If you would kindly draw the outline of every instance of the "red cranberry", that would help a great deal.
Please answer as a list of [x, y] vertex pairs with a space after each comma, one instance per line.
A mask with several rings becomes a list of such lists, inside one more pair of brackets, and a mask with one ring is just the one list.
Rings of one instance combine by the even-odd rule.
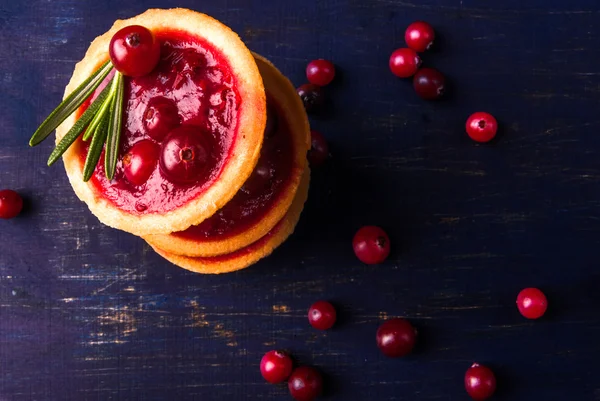
[[312, 84], [304, 84], [297, 89], [298, 94], [303, 102], [305, 109], [308, 113], [319, 111], [323, 107], [324, 103], [324, 95], [320, 87]]
[[407, 78], [413, 76], [419, 68], [421, 64], [421, 60], [417, 53], [413, 49], [407, 48], [401, 48], [394, 51], [391, 55], [389, 61], [389, 67], [393, 74], [401, 78]]
[[413, 86], [418, 96], [427, 100], [432, 100], [439, 99], [444, 94], [445, 84], [445, 78], [440, 72], [432, 68], [423, 68], [415, 74], [413, 81]]
[[496, 387], [496, 379], [494, 374], [488, 367], [474, 363], [467, 371], [465, 375], [465, 387], [467, 392], [474, 401], [483, 401], [488, 399], [494, 394]]
[[498, 126], [495, 118], [491, 114], [484, 112], [476, 112], [469, 117], [466, 123], [466, 130], [470, 138], [477, 142], [482, 142], [482, 143], [491, 141], [496, 135]]
[[322, 394], [323, 380], [320, 372], [313, 368], [305, 366], [301, 366], [294, 370], [288, 380], [288, 386], [291, 396], [297, 401], [313, 401]]
[[329, 155], [329, 150], [327, 141], [321, 133], [315, 130], [311, 130], [311, 148], [309, 151], [307, 156], [311, 166], [316, 167], [322, 165], [327, 159]]
[[244, 192], [251, 194], [260, 193], [267, 187], [268, 187], [274, 177], [275, 173], [270, 164], [267, 158], [261, 157], [258, 162], [256, 167], [251, 175], [244, 184], [243, 187]]
[[128, 181], [135, 185], [141, 185], [145, 183], [153, 172], [157, 163], [159, 155], [159, 149], [156, 144], [149, 140], [141, 140], [133, 145], [127, 154], [123, 158], [124, 173]]
[[405, 41], [409, 47], [417, 52], [423, 52], [429, 49], [432, 45], [435, 38], [435, 33], [431, 25], [425, 22], [417, 21], [410, 24], [406, 30], [405, 35]]
[[116, 70], [127, 76], [136, 77], [142, 76], [151, 72], [158, 63], [160, 56], [160, 44], [151, 31], [142, 26], [136, 25], [132, 25], [121, 29], [112, 37], [109, 47], [109, 52], [112, 63]]
[[548, 305], [546, 296], [542, 291], [536, 288], [524, 288], [518, 295], [516, 302], [520, 313], [527, 319], [537, 319], [541, 317], [545, 314]]
[[160, 166], [163, 173], [172, 181], [178, 183], [192, 183], [198, 180], [208, 167], [211, 144], [208, 133], [204, 132], [201, 127], [193, 126], [182, 126], [173, 130], [165, 139], [162, 145], [160, 159]]
[[262, 357], [260, 365], [260, 370], [263, 377], [266, 381], [273, 384], [282, 382], [288, 379], [288, 378], [292, 372], [293, 366], [293, 362], [289, 355], [280, 351], [273, 350], [268, 352]]
[[180, 124], [180, 120], [177, 107], [174, 102], [163, 97], [157, 97], [150, 100], [143, 115], [143, 124], [147, 135], [159, 142], [163, 140], [166, 135], [173, 129]]
[[332, 62], [322, 59], [312, 60], [307, 66], [306, 71], [307, 78], [310, 83], [319, 86], [325, 86], [332, 82], [335, 76], [335, 67]]
[[367, 264], [375, 264], [382, 263], [388, 256], [390, 252], [390, 243], [389, 238], [385, 232], [380, 227], [374, 226], [365, 226], [358, 230], [353, 239], [353, 245], [354, 251], [359, 260]]
[[337, 315], [336, 310], [332, 304], [326, 301], [317, 301], [309, 308], [308, 315], [308, 320], [312, 327], [319, 330], [327, 330], [331, 328], [335, 324]]
[[5, 189], [0, 191], [0, 218], [5, 219], [10, 219], [16, 217], [22, 210], [23, 205], [23, 201], [20, 195], [16, 192], [9, 189]]
[[401, 357], [410, 353], [415, 346], [417, 333], [415, 329], [408, 320], [400, 318], [394, 318], [383, 323], [378, 329], [376, 335], [377, 344], [380, 350], [385, 356], [393, 358]]

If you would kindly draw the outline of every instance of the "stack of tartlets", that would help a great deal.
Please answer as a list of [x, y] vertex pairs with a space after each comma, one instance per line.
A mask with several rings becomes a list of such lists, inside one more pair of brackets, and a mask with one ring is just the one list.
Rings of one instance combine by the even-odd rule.
[[[308, 193], [309, 175], [306, 154], [310, 147], [310, 131], [304, 108], [292, 84], [266, 59], [250, 52], [236, 34], [223, 24], [203, 14], [184, 9], [158, 10], [153, 9], [130, 19], [116, 22], [110, 30], [93, 41], [84, 58], [76, 67], [66, 91], [65, 97], [108, 59], [108, 45], [115, 32], [128, 25], [141, 25], [151, 30], [162, 46], [160, 61], [150, 74], [135, 78], [126, 77], [121, 146], [115, 175], [111, 181], [107, 179], [100, 162], [89, 181], [84, 183], [82, 172], [89, 144], [80, 139], [64, 153], [63, 159], [69, 179], [77, 195], [103, 223], [142, 237], [164, 258], [181, 267], [200, 273], [224, 273], [244, 268], [267, 256], [292, 233], [298, 220]], [[57, 144], [86, 108], [86, 103], [57, 129]], [[102, 88], [102, 84], [92, 96], [92, 101]]]

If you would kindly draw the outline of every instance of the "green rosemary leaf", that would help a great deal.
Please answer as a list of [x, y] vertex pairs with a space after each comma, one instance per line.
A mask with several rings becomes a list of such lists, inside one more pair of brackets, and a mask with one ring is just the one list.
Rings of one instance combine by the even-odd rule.
[[102, 120], [110, 110], [114, 96], [115, 92], [115, 77], [113, 77], [111, 83], [106, 86], [110, 88], [107, 97], [102, 104], [93, 118], [85, 132], [83, 138], [84, 141], [88, 141], [92, 136], [95, 132], [99, 125]]
[[110, 87], [108, 85], [90, 105], [80, 117], [73, 126], [61, 140], [50, 155], [48, 161], [48, 166], [50, 166], [59, 160], [63, 153], [74, 143], [77, 138], [94, 117], [99, 109], [105, 101], [110, 91]]
[[95, 72], [70, 94], [45, 120], [34, 133], [29, 142], [29, 146], [36, 146], [44, 140], [70, 115], [88, 98], [110, 72], [113, 67], [109, 60]]
[[108, 135], [105, 158], [105, 172], [108, 179], [111, 180], [114, 176], [116, 168], [120, 146], [120, 141], [122, 122], [122, 113], [124, 93], [124, 80], [122, 74], [116, 71], [114, 79], [116, 83], [116, 92], [112, 104], [112, 108], [110, 114], [110, 120], [108, 130]]
[[90, 179], [94, 172], [100, 158], [106, 138], [107, 138], [109, 117], [102, 119], [96, 129], [92, 138], [84, 166], [83, 175], [83, 181], [86, 182]]

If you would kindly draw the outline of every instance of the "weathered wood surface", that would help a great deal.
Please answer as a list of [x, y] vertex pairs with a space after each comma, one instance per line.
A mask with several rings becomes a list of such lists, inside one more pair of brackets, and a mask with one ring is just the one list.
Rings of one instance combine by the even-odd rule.
[[[500, 379], [498, 400], [600, 400], [600, 317], [598, 251], [600, 243], [600, 116], [598, 111], [600, 88], [600, 4], [594, 0], [504, 0], [241, 1], [180, 1], [0, 0], [0, 187], [15, 188], [28, 196], [28, 212], [18, 219], [0, 222], [0, 400], [287, 400], [286, 388], [263, 384], [257, 366], [264, 351], [275, 347], [291, 349], [301, 362], [317, 365], [328, 375], [331, 400], [466, 400], [461, 378], [474, 359], [494, 366]], [[44, 167], [51, 143], [29, 150], [26, 140], [60, 97], [76, 61], [81, 58], [89, 42], [118, 18], [132, 16], [151, 6], [184, 6], [206, 12], [231, 25], [255, 51], [268, 57], [297, 84], [302, 84], [305, 61], [319, 56], [335, 60], [342, 77], [330, 91], [333, 113], [312, 123], [330, 139], [334, 160], [324, 169], [315, 173], [309, 202], [295, 235], [271, 257], [246, 271], [222, 276], [198, 276], [167, 264], [139, 239], [101, 225], [74, 196], [61, 166]], [[445, 72], [452, 82], [451, 95], [444, 102], [428, 103], [417, 99], [409, 83], [393, 78], [386, 67], [390, 51], [403, 45], [403, 29], [416, 18], [432, 22], [441, 37], [438, 50], [425, 56], [426, 63]], [[404, 360], [385, 360], [374, 345], [375, 329], [385, 316], [408, 316], [422, 332], [418, 353]], [[353, 232], [363, 224], [380, 224], [390, 232], [394, 250], [389, 262], [375, 268], [356, 261], [350, 245]], [[475, 146], [462, 131], [467, 115], [478, 110], [492, 111], [501, 122], [502, 136], [490, 146]], [[547, 318], [533, 324], [521, 318], [513, 304], [518, 290], [531, 285], [545, 289], [552, 305]], [[339, 327], [325, 334], [309, 328], [304, 312], [319, 297], [335, 301], [343, 313]]]

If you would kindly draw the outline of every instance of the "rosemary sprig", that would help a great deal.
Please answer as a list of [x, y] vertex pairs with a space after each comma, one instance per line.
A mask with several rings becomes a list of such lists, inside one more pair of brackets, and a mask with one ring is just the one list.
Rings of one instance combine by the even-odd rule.
[[[111, 180], [114, 176], [118, 159], [122, 120], [122, 114], [124, 91], [124, 81], [123, 76], [120, 72], [116, 71], [108, 84], [88, 107], [57, 145], [49, 157], [48, 162], [49, 166], [56, 162], [84, 131], [83, 141], [91, 140], [84, 165], [83, 178], [87, 182], [93, 174], [101, 156], [103, 148], [106, 142], [105, 167], [106, 176]], [[113, 67], [109, 60], [100, 69], [93, 74], [77, 88], [51, 113], [33, 135], [29, 143], [31, 147], [37, 145], [47, 138], [63, 121], [86, 101], [108, 75]]]
[[29, 142], [29, 146], [36, 146], [44, 140], [70, 115], [81, 106], [106, 77], [112, 69], [112, 64], [108, 61], [93, 74], [75, 89], [45, 120], [34, 133]]

